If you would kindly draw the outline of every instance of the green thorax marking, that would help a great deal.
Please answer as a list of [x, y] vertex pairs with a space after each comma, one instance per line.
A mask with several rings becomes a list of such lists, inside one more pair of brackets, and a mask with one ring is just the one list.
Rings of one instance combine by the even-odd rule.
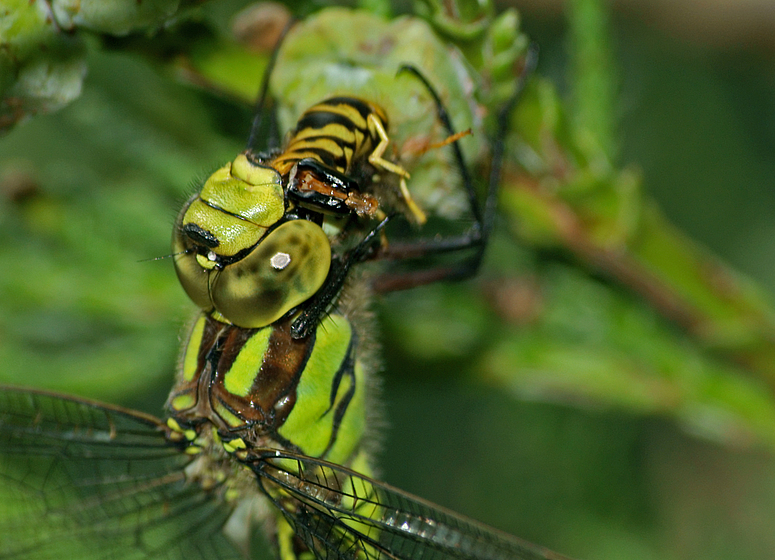
[[194, 325], [181, 362], [181, 373], [168, 401], [171, 417], [182, 426], [215, 425], [224, 441], [240, 438], [249, 446], [277, 446], [347, 464], [360, 443], [365, 427], [365, 384], [363, 368], [356, 358], [357, 341], [351, 323], [342, 315], [332, 314], [325, 318], [310, 337], [299, 340], [290, 336], [291, 318], [260, 329], [246, 329], [220, 322], [206, 315], [201, 316]]

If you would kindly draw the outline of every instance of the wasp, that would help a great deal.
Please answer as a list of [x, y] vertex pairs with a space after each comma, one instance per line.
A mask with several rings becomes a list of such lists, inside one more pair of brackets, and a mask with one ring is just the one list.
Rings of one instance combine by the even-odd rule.
[[[327, 280], [341, 277], [342, 273], [330, 275], [332, 262], [331, 244], [322, 227], [325, 217], [345, 218], [351, 216], [363, 219], [386, 219], [377, 199], [362, 187], [373, 185], [375, 172], [393, 174], [398, 178], [401, 195], [415, 221], [424, 222], [425, 216], [409, 195], [405, 180], [410, 175], [404, 168], [384, 158], [389, 141], [387, 115], [376, 103], [352, 97], [331, 97], [306, 110], [289, 136], [284, 149], [257, 153], [250, 148], [211, 175], [197, 194], [189, 200], [178, 217], [174, 231], [173, 248], [177, 273], [187, 293], [202, 309], [227, 322], [245, 328], [258, 328], [271, 324], [318, 292]], [[327, 290], [329, 303], [338, 290], [339, 282], [334, 282], [338, 288]]]

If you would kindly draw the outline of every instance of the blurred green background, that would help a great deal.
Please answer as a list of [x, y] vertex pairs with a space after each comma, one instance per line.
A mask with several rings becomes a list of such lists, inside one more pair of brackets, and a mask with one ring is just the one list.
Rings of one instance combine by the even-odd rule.
[[[383, 348], [384, 443], [379, 459], [385, 481], [522, 537], [581, 559], [757, 559], [775, 556], [775, 475], [768, 421], [772, 387], [752, 373], [740, 373], [741, 385], [729, 384], [742, 408], [750, 404], [763, 410], [755, 429], [735, 431], [729, 404], [700, 411], [689, 420], [669, 404], [674, 396], [650, 380], [609, 367], [596, 371], [596, 340], [606, 340], [617, 327], [604, 313], [617, 314], [622, 338], [639, 331], [643, 337], [620, 344], [688, 348], [677, 367], [707, 358], [678, 327], [669, 324], [635, 294], [577, 263], [564, 252], [520, 246], [503, 217], [481, 278], [459, 285], [431, 286], [388, 296], [376, 303]], [[150, 260], [168, 254], [171, 222], [197, 180], [242, 149], [251, 119], [250, 107], [195, 89], [136, 54], [100, 48], [89, 38], [88, 71], [82, 96], [59, 112], [33, 118], [0, 138], [0, 362], [0, 381], [97, 397], [159, 413], [171, 380], [182, 329], [191, 312], [168, 259]], [[642, 172], [643, 187], [675, 225], [771, 293], [775, 292], [775, 151], [775, 69], [772, 46], [761, 32], [766, 16], [748, 18], [760, 24], [731, 37], [707, 22], [709, 7], [688, 2], [636, 4], [622, 1], [610, 24], [616, 94], [609, 116], [616, 126], [617, 167], [633, 166]], [[500, 377], [491, 370], [509, 362], [508, 349], [534, 349], [538, 322], [554, 343], [568, 349], [580, 343], [590, 350], [589, 391], [558, 390], [529, 376]], [[538, 74], [549, 79], [564, 96], [573, 91], [567, 18], [555, 6], [533, 1], [522, 6], [523, 30], [542, 47]], [[661, 27], [675, 4], [704, 15], [677, 20], [687, 26]], [[497, 286], [513, 282], [511, 314], [505, 311]], [[242, 2], [221, 2], [211, 10], [225, 20]], [[587, 318], [586, 331], [573, 321]]]

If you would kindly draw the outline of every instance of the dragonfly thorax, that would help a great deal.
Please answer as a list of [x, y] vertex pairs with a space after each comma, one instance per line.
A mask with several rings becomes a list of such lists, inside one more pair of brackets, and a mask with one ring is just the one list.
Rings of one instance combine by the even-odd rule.
[[[340, 462], [345, 462], [360, 444], [364, 428], [362, 421], [366, 389], [363, 368], [358, 358], [355, 332], [346, 316], [331, 313], [311, 335], [302, 339], [292, 338], [290, 330], [291, 318], [261, 329], [246, 329], [222, 323], [206, 315], [200, 317], [193, 328], [183, 357], [180, 377], [168, 400], [169, 416], [183, 431], [194, 430], [187, 438], [192, 442], [206, 426], [215, 427], [224, 443], [242, 441], [250, 448], [275, 447], [322, 457], [336, 456]], [[233, 453], [241, 447], [238, 442], [225, 449]]]

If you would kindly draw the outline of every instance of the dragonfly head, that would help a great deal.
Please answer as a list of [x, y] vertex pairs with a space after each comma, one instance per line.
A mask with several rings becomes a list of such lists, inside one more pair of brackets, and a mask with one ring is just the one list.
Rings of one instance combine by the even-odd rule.
[[245, 328], [258, 328], [270, 324], [312, 296], [323, 285], [331, 263], [331, 250], [328, 238], [318, 224], [302, 219], [286, 221], [284, 194], [281, 176], [275, 169], [251, 162], [243, 153], [236, 159], [216, 171], [208, 178], [200, 192], [189, 200], [177, 218], [173, 234], [173, 250], [177, 275], [188, 296], [203, 309], [226, 321]]

